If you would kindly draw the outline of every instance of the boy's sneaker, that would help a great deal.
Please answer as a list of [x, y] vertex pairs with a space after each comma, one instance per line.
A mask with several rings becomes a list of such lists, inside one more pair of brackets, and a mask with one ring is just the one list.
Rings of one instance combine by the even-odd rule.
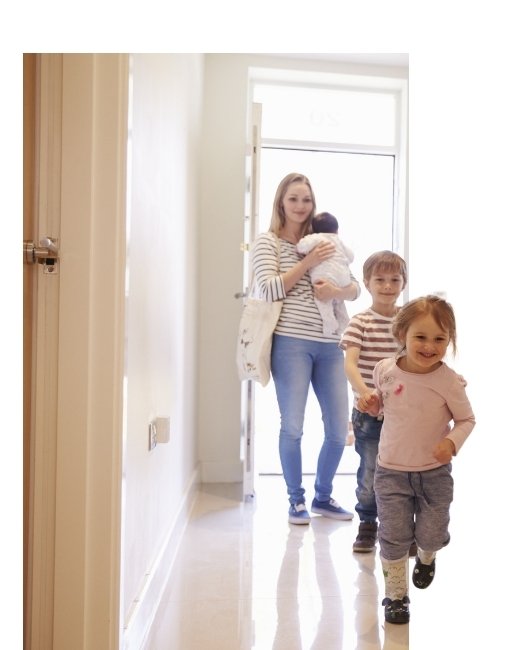
[[382, 604], [385, 608], [384, 615], [387, 622], [395, 624], [405, 624], [409, 623], [410, 615], [408, 606], [410, 601], [407, 595], [402, 599], [392, 600], [388, 597], [383, 600]]
[[357, 537], [353, 544], [353, 552], [370, 552], [375, 549], [375, 545], [377, 537], [378, 526], [377, 522], [360, 522]]
[[288, 519], [289, 523], [294, 524], [310, 524], [310, 516], [306, 508], [305, 503], [300, 503], [298, 504], [291, 504], [289, 511], [289, 515]]
[[319, 501], [315, 498], [312, 503], [311, 510], [314, 514], [319, 514], [325, 517], [341, 520], [351, 520], [353, 517], [353, 513], [349, 512], [344, 509], [333, 499], [323, 502]]

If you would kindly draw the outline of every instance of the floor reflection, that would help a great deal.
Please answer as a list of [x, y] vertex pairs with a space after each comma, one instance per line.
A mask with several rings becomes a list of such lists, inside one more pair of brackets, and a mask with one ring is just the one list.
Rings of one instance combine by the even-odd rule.
[[300, 552], [303, 546], [304, 535], [308, 532], [306, 526], [292, 526], [287, 534], [284, 556], [280, 567], [277, 584], [276, 610], [277, 614], [277, 625], [272, 647], [273, 650], [285, 650], [289, 648], [293, 650], [302, 650], [302, 642], [300, 630], [298, 591], [300, 568]]
[[[380, 598], [377, 581], [375, 574], [376, 566], [376, 552], [370, 553], [352, 553], [352, 557], [358, 568], [358, 572], [355, 582], [358, 591], [354, 601], [354, 608], [355, 626], [358, 636], [356, 650], [381, 650], [381, 645], [379, 633], [379, 604]], [[377, 569], [381, 569], [378, 564]]]
[[[243, 503], [237, 495], [224, 487], [209, 486], [200, 492], [194, 510], [194, 514], [180, 548], [170, 578], [168, 588], [145, 650], [287, 650], [408, 650], [408, 626], [384, 626], [382, 603], [383, 583], [380, 562], [376, 553], [352, 554], [352, 545], [357, 529], [357, 522], [335, 521], [314, 515], [309, 526], [294, 526], [287, 523], [287, 501], [282, 477], [261, 477], [254, 503]], [[346, 507], [353, 507], [354, 476], [342, 476], [336, 478], [334, 496]]]

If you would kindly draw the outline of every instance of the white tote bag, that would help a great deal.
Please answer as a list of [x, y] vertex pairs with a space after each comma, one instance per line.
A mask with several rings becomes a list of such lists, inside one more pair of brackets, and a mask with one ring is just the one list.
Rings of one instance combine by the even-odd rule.
[[254, 380], [266, 386], [270, 379], [271, 354], [272, 338], [282, 307], [283, 301], [268, 302], [259, 298], [249, 297], [244, 305], [239, 327], [236, 360], [240, 380]]
[[[256, 283], [254, 283], [250, 296], [246, 298], [239, 326], [236, 356], [236, 363], [240, 380], [251, 380], [259, 382], [264, 386], [268, 384], [270, 377], [272, 337], [283, 305], [283, 300], [271, 302], [259, 298]], [[279, 259], [279, 240], [275, 236]]]

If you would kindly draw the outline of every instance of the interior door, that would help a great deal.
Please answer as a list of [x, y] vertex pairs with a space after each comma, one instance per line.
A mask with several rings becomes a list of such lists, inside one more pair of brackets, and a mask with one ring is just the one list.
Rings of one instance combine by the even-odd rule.
[[[30, 462], [32, 377], [32, 323], [34, 288], [34, 273], [30, 267], [24, 265], [23, 272], [23, 435], [23, 584], [24, 602], [27, 602], [28, 586], [29, 512], [29, 490], [30, 486], [29, 473]], [[36, 54], [24, 54], [23, 61], [23, 239], [33, 239], [34, 228], [35, 152]], [[26, 640], [27, 609], [24, 607], [24, 647], [26, 647]]]
[[[29, 134], [25, 151], [25, 211], [35, 216], [25, 225], [24, 238], [41, 248], [42, 239], [56, 240], [59, 262], [28, 264], [24, 272], [29, 287], [25, 307], [25, 429], [24, 480], [25, 496], [25, 649], [32, 650], [63, 648], [114, 650], [119, 644], [119, 586], [122, 476], [121, 445], [124, 309], [124, 247], [128, 62], [128, 55], [84, 54], [40, 54], [28, 59], [24, 70], [28, 104], [34, 92], [34, 125], [29, 108], [24, 115], [25, 131]], [[25, 260], [28, 249], [24, 241]]]
[[[29, 263], [26, 256], [23, 273], [24, 279], [24, 449], [23, 474], [24, 498], [24, 648], [52, 648], [53, 644], [56, 449], [57, 443], [57, 391], [59, 264]], [[24, 54], [24, 240], [38, 246], [42, 238], [58, 239], [60, 226], [61, 111], [62, 89], [62, 55]]]
[[[259, 231], [259, 193], [260, 171], [261, 141], [261, 104], [254, 103], [252, 107], [249, 149], [247, 157], [247, 213], [245, 217], [245, 240], [243, 244], [243, 248], [245, 263], [244, 290], [243, 297], [249, 292], [253, 279], [250, 254], [250, 248]], [[254, 496], [255, 488], [255, 415], [254, 402], [256, 386], [251, 380], [242, 382], [242, 416], [241, 455], [243, 462], [243, 493], [245, 498], [250, 498]]]

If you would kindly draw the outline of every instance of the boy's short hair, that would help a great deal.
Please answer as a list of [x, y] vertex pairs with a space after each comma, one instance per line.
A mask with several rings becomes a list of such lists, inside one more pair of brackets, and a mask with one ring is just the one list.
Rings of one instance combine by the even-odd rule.
[[338, 233], [338, 220], [331, 214], [327, 212], [321, 212], [313, 217], [312, 224], [312, 229], [314, 233]]
[[405, 260], [397, 254], [392, 251], [386, 250], [382, 250], [374, 253], [367, 258], [363, 266], [363, 279], [367, 283], [375, 273], [391, 273], [400, 274], [403, 278], [405, 288], [407, 281], [407, 266]]

